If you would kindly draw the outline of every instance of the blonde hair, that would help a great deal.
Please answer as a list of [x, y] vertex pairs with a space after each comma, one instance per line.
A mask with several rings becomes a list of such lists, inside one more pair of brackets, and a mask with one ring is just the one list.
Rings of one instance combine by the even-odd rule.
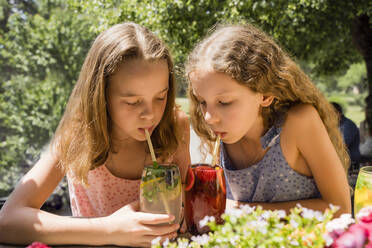
[[169, 75], [169, 88], [165, 110], [162, 119], [152, 134], [153, 142], [157, 156], [161, 158], [167, 158], [176, 151], [179, 141], [179, 137], [175, 117], [175, 82], [173, 72], [173, 63], [168, 49], [160, 39], [143, 26], [133, 23], [121, 23], [113, 26], [99, 35], [91, 46], [83, 65], [78, 80], [71, 94], [64, 114], [55, 133], [52, 144], [56, 149], [59, 159], [59, 163], [65, 172], [72, 171], [75, 177], [87, 186], [87, 175], [89, 171], [105, 163], [110, 152], [113, 152], [111, 136], [110, 137], [111, 125], [107, 107], [107, 98], [106, 91], [110, 76], [115, 72], [120, 64], [124, 64], [130, 59], [140, 59], [146, 61], [167, 60]]
[[[268, 107], [262, 108], [262, 113], [265, 129], [275, 124], [278, 119], [285, 115], [292, 106], [300, 103], [311, 104], [316, 108], [326, 128], [332, 142], [346, 171], [350, 163], [348, 154], [338, 127], [338, 120], [337, 115], [333, 107], [305, 74], [275, 42], [267, 35], [252, 25], [246, 24], [238, 25], [219, 25], [215, 31], [200, 42], [189, 56], [186, 66], [186, 73], [188, 78], [192, 72], [202, 68], [212, 69], [213, 71], [227, 74], [239, 83], [258, 93], [274, 95], [274, 102]], [[203, 143], [207, 143], [210, 151], [212, 147], [211, 142], [216, 138], [205, 123], [201, 109], [196, 98], [193, 94], [190, 81], [188, 92], [190, 100], [190, 112], [192, 124], [196, 132], [202, 139]]]

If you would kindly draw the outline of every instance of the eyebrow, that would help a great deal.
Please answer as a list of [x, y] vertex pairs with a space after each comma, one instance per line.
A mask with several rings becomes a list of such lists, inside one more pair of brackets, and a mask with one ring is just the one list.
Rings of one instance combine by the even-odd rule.
[[220, 92], [214, 95], [217, 96], [226, 95], [235, 94], [235, 91], [222, 91]]
[[[134, 93], [128, 92], [129, 93], [120, 94], [119, 92], [119, 96], [122, 97], [133, 97], [142, 96]], [[157, 93], [158, 94], [168, 91], [169, 88], [167, 86], [166, 88], [162, 90]]]

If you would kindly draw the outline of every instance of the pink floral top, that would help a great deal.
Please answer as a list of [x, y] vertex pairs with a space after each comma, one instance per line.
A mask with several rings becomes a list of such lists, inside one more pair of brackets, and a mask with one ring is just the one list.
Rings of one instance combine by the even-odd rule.
[[74, 181], [70, 173], [68, 173], [67, 178], [69, 189], [70, 200], [72, 215], [76, 217], [98, 217], [107, 216], [124, 206], [134, 201], [139, 200], [139, 192], [140, 180], [131, 180], [119, 178], [111, 174], [104, 164], [88, 173], [88, 181], [89, 187], [85, 187], [78, 182]]

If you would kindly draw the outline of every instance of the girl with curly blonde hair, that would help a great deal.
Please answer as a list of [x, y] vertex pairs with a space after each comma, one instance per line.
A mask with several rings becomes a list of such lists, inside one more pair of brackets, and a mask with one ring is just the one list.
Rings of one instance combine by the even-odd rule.
[[345, 171], [349, 168], [349, 159], [338, 128], [337, 116], [333, 108], [305, 74], [277, 44], [266, 34], [252, 25], [246, 24], [222, 25], [198, 44], [190, 55], [186, 67], [186, 71], [189, 82], [189, 90], [191, 121], [196, 132], [211, 149], [211, 143], [217, 136], [221, 136], [220, 163], [225, 172], [227, 191], [227, 208], [240, 204], [261, 205], [267, 209], [283, 209], [288, 210], [298, 204], [313, 209], [324, 210], [331, 204], [340, 206], [338, 213], [349, 213], [351, 209], [349, 188]]

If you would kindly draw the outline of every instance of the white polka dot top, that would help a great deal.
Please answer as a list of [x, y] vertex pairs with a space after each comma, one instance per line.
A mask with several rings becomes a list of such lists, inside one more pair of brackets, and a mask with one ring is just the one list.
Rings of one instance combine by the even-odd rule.
[[225, 172], [226, 182], [227, 198], [233, 200], [245, 202], [277, 202], [316, 198], [320, 197], [320, 193], [313, 178], [302, 175], [293, 170], [288, 164], [283, 155], [280, 145], [280, 139], [281, 127], [273, 126], [267, 131], [265, 135], [261, 137], [261, 143], [263, 148], [270, 147], [263, 159], [256, 164], [243, 169], [236, 169], [229, 157], [222, 142], [221, 145], [220, 160]]

